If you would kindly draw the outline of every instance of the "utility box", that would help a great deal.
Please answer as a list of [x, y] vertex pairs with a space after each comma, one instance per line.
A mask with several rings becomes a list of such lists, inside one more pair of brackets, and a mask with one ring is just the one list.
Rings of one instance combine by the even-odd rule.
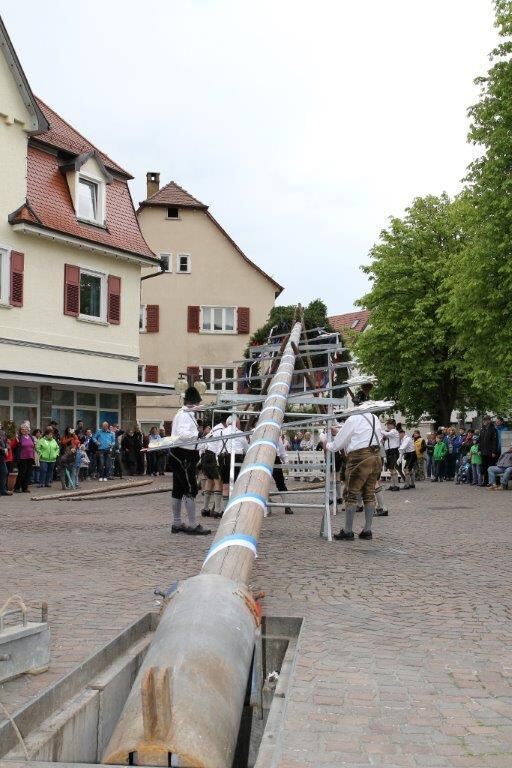
[[[33, 674], [38, 674], [47, 670], [50, 662], [50, 630], [47, 621], [47, 608], [43, 603], [42, 622], [28, 622], [27, 617], [27, 609], [20, 597], [9, 599], [0, 612], [0, 683], [24, 673]], [[14, 614], [20, 614], [19, 621], [12, 623]], [[17, 605], [17, 608], [8, 608], [12, 605]]]

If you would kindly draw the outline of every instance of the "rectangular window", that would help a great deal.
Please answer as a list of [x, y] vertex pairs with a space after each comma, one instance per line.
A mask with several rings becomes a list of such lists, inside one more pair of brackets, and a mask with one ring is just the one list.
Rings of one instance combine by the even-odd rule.
[[203, 332], [218, 333], [236, 333], [236, 326], [235, 322], [236, 312], [236, 307], [209, 307], [203, 306], [201, 309], [201, 329]]
[[168, 272], [172, 272], [172, 253], [167, 252], [159, 253], [159, 256], [162, 261], [163, 267], [162, 271]]
[[117, 411], [119, 408], [119, 395], [115, 393], [100, 393], [100, 408], [104, 409], [115, 410]]
[[211, 393], [222, 392], [231, 392], [236, 391], [236, 386], [233, 380], [235, 373], [234, 368], [203, 367], [201, 370], [201, 376], [207, 387], [207, 391]]
[[65, 406], [74, 407], [74, 392], [71, 390], [66, 390], [52, 389], [52, 399], [53, 405], [58, 406]]
[[9, 272], [10, 268], [9, 261], [9, 251], [0, 248], [0, 304], [9, 304], [10, 296], [10, 277]]
[[66, 427], [73, 427], [73, 429], [75, 425], [74, 418], [74, 408], [58, 407], [52, 407], [51, 416], [52, 420], [56, 421], [58, 425], [60, 433], [63, 433]]
[[102, 276], [86, 271], [80, 270], [80, 315], [101, 319], [103, 317], [102, 308]]
[[16, 404], [37, 404], [38, 402], [39, 392], [37, 387], [27, 387], [15, 386], [13, 390], [13, 402]]
[[85, 273], [81, 273], [80, 282], [80, 302], [81, 314], [96, 317], [100, 317], [101, 313], [101, 278]]
[[84, 392], [77, 392], [76, 396], [77, 400], [77, 406], [91, 407], [95, 408], [97, 404], [97, 397], [96, 393]]
[[178, 254], [176, 258], [176, 272], [183, 274], [190, 273], [191, 269], [191, 259], [190, 255], [186, 254]]
[[94, 431], [97, 429], [97, 411], [92, 409], [79, 409], [77, 408], [75, 412], [75, 423], [81, 420], [84, 425], [84, 429], [90, 429]]
[[141, 305], [139, 313], [139, 331], [144, 333], [147, 329], [147, 305]]
[[85, 178], [79, 178], [78, 191], [78, 216], [83, 219], [95, 222], [98, 220], [98, 184]]
[[99, 415], [98, 424], [101, 425], [106, 420], [110, 425], [119, 423], [119, 415], [118, 411], [114, 410], [113, 411], [107, 410], [100, 410]]
[[138, 382], [143, 382], [144, 380], [144, 370], [145, 366], [141, 365], [139, 365], [138, 368]]
[[179, 217], [179, 211], [178, 207], [172, 206], [168, 207], [167, 208], [167, 219], [178, 219]]
[[5, 386], [0, 386], [0, 401], [9, 402], [10, 396], [9, 387]]

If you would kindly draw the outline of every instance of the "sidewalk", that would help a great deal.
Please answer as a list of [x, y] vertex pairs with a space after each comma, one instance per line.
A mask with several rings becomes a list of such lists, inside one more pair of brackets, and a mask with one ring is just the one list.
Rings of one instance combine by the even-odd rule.
[[[510, 767], [512, 763], [512, 629], [510, 611], [512, 576], [512, 494], [484, 489], [423, 482], [415, 490], [384, 494], [391, 516], [374, 520], [374, 541], [326, 542], [319, 538], [319, 511], [299, 510], [292, 517], [277, 509], [265, 522], [252, 585], [267, 594], [264, 605], [268, 614], [305, 616], [296, 668], [292, 677], [283, 731], [278, 739], [279, 768], [359, 768], [363, 766]], [[32, 607], [47, 599], [53, 639], [51, 671], [39, 677], [24, 676], [0, 686], [0, 701], [12, 712], [86, 657], [142, 613], [156, 607], [152, 589], [198, 573], [211, 539], [169, 535], [170, 499], [166, 493], [122, 499], [34, 503], [22, 494], [0, 500], [0, 602], [13, 592], [20, 593]], [[358, 531], [362, 516], [355, 516]]]

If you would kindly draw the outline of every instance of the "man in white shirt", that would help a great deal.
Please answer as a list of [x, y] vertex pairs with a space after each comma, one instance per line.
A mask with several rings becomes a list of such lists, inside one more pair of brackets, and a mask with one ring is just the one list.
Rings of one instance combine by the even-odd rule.
[[399, 491], [398, 480], [397, 463], [399, 456], [400, 436], [396, 426], [396, 421], [393, 419], [388, 419], [386, 423], [386, 429], [382, 431], [384, 445], [386, 452], [386, 466], [390, 473], [390, 485], [387, 490], [394, 491]]
[[[191, 442], [198, 437], [198, 427], [193, 408], [201, 402], [201, 397], [195, 387], [189, 387], [184, 394], [184, 404], [173, 419], [171, 437], [176, 438], [176, 442], [170, 450], [173, 468], [172, 508], [173, 514], [172, 533], [185, 533], [193, 535], [204, 535], [211, 534], [210, 530], [197, 523], [195, 501], [198, 491], [196, 471], [199, 458], [197, 443]], [[188, 526], [183, 523], [181, 514], [182, 500], [188, 516]], [[180, 446], [180, 441], [188, 444]]]
[[[226, 421], [226, 426], [219, 435], [222, 439], [221, 444], [221, 449], [218, 457], [221, 477], [223, 485], [222, 498], [225, 508], [229, 499], [230, 468], [231, 462], [231, 453], [235, 453], [234, 460], [235, 464], [234, 471], [234, 480], [237, 480], [240, 470], [240, 466], [249, 447], [247, 439], [243, 434], [240, 428], [240, 421], [237, 417], [233, 425], [233, 418], [231, 415]], [[225, 438], [230, 436], [230, 440]]]
[[[218, 457], [222, 447], [222, 441], [219, 439], [206, 444], [202, 453], [201, 460], [202, 469], [206, 479], [204, 493], [204, 507], [201, 513], [203, 517], [209, 517], [212, 513], [209, 507], [212, 495], [213, 493], [213, 517], [222, 517], [222, 483], [218, 461]], [[221, 436], [225, 425], [222, 421], [215, 425], [207, 437], [212, 440], [217, 436]]]
[[382, 465], [380, 454], [380, 447], [382, 439], [382, 429], [378, 419], [373, 413], [355, 414], [349, 417], [341, 429], [335, 433], [334, 441], [326, 443], [326, 449], [334, 453], [342, 449], [347, 456], [344, 493], [346, 507], [345, 514], [345, 527], [333, 537], [338, 540], [354, 540], [353, 521], [356, 510], [358, 495], [362, 494], [365, 516], [365, 525], [358, 537], [362, 539], [372, 539], [372, 533], [371, 529], [373, 516], [375, 509], [375, 485], [381, 473]]
[[[277, 446], [277, 450], [272, 475], [273, 478], [278, 491], [282, 492], [286, 492], [288, 491], [284, 477], [282, 467], [282, 465], [287, 464], [287, 457], [285, 445], [282, 435], [280, 435]], [[294, 513], [290, 506], [285, 506], [285, 514], [290, 515]], [[267, 514], [271, 514], [270, 508]]]
[[405, 470], [406, 482], [404, 485], [404, 490], [415, 488], [415, 484], [414, 475], [417, 462], [417, 456], [415, 446], [412, 437], [408, 436], [403, 428], [399, 432], [401, 442], [400, 443], [399, 450], [400, 456], [404, 458], [405, 464]]

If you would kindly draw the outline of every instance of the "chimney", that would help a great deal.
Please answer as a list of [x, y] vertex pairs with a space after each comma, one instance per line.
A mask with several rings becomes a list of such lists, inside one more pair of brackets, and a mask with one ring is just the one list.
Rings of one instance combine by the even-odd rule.
[[147, 182], [147, 198], [149, 198], [158, 192], [160, 188], [160, 172], [147, 172], [146, 176]]

